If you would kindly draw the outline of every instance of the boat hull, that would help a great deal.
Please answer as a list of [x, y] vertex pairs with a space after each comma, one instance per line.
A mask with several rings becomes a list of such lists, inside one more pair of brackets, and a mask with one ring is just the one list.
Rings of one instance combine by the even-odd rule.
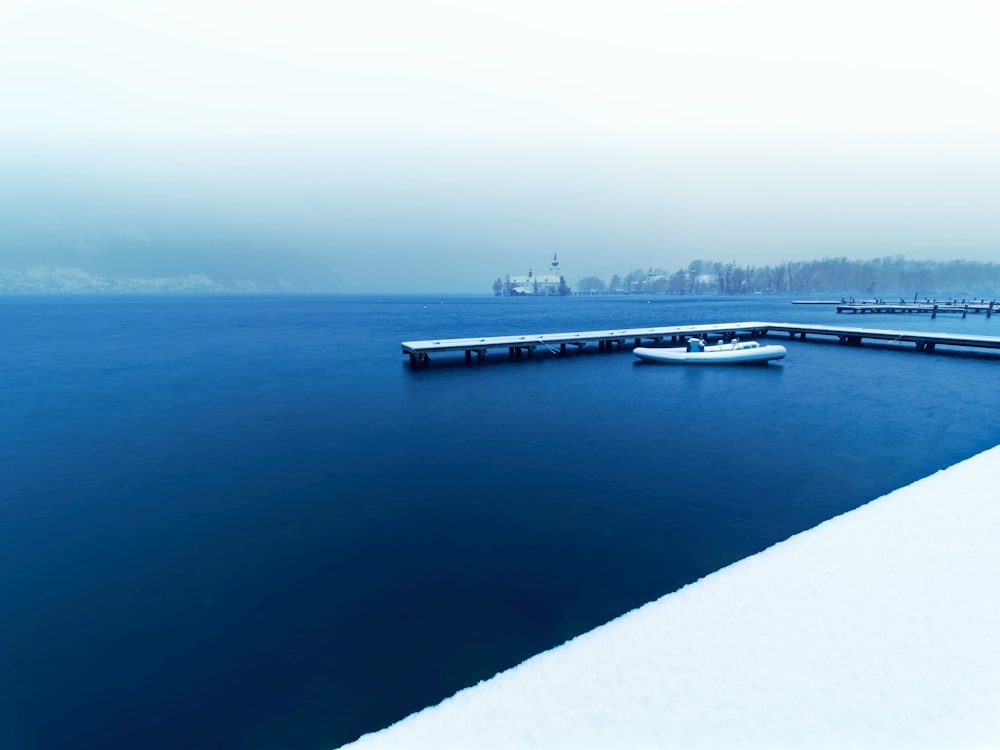
[[632, 352], [641, 360], [653, 362], [685, 364], [720, 364], [765, 363], [785, 357], [787, 352], [783, 345], [760, 345], [756, 342], [743, 342], [738, 344], [721, 344], [713, 346], [706, 346], [703, 351], [689, 351], [685, 348], [660, 348], [636, 347]]

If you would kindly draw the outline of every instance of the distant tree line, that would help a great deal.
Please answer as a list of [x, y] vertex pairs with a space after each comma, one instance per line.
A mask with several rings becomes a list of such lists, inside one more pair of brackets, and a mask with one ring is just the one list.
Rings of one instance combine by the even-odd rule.
[[578, 293], [705, 294], [754, 294], [860, 293], [873, 296], [894, 295], [956, 293], [991, 295], [1000, 293], [1000, 264], [971, 261], [912, 261], [898, 255], [865, 261], [831, 258], [809, 261], [789, 262], [761, 267], [703, 260], [696, 260], [673, 272], [658, 268], [636, 269], [622, 276], [614, 274], [608, 282], [595, 276], [586, 276], [576, 283]]

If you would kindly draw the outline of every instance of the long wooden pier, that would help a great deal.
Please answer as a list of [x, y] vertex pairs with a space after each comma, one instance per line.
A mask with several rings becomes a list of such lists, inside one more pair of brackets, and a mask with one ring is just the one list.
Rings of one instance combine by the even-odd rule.
[[985, 313], [987, 317], [991, 317], [996, 308], [995, 302], [977, 303], [889, 303], [883, 302], [870, 302], [838, 304], [836, 308], [836, 313], [881, 313], [886, 314], [897, 313], [915, 313], [930, 314], [932, 319], [941, 313], [948, 313], [959, 314], [964, 318], [970, 313], [978, 314]]
[[868, 340], [898, 344], [913, 344], [916, 351], [934, 352], [937, 345], [946, 346], [995, 350], [1000, 350], [1000, 336], [909, 331], [821, 325], [775, 323], [759, 323], [767, 335], [782, 333], [805, 340], [809, 336], [836, 337], [840, 343], [851, 345], [860, 345], [864, 340]]
[[916, 351], [934, 352], [937, 346], [945, 346], [993, 350], [1000, 350], [1000, 336], [970, 335], [792, 323], [758, 322], [736, 322], [711, 324], [620, 329], [593, 331], [426, 340], [402, 342], [402, 353], [409, 356], [410, 364], [415, 367], [427, 366], [432, 355], [453, 352], [463, 352], [467, 363], [471, 363], [473, 355], [482, 362], [490, 350], [506, 350], [510, 359], [529, 358], [538, 350], [556, 355], [565, 355], [571, 346], [579, 350], [594, 344], [599, 351], [619, 350], [648, 344], [657, 345], [665, 342], [681, 346], [689, 336], [714, 337], [727, 341], [737, 336], [759, 338], [782, 335], [806, 341], [810, 337], [835, 338], [844, 345], [859, 345], [865, 340], [914, 345]]
[[411, 365], [418, 366], [426, 364], [431, 354], [450, 352], [464, 352], [466, 361], [470, 363], [473, 353], [481, 361], [490, 349], [507, 349], [509, 358], [516, 359], [531, 357], [537, 348], [555, 354], [565, 354], [570, 346], [581, 350], [589, 344], [597, 345], [598, 350], [607, 351], [624, 348], [629, 341], [636, 347], [645, 342], [656, 344], [667, 341], [681, 345], [688, 336], [720, 336], [725, 339], [738, 335], [747, 334], [763, 336], [765, 330], [747, 327], [758, 324], [732, 323], [718, 324], [656, 327], [577, 332], [530, 334], [522, 335], [431, 340], [402, 342], [402, 352], [410, 356]]
[[801, 305], [823, 305], [836, 306], [836, 313], [860, 313], [905, 314], [915, 313], [930, 314], [932, 318], [941, 313], [954, 313], [965, 317], [970, 313], [978, 314], [985, 313], [987, 318], [1000, 309], [1000, 304], [995, 300], [950, 298], [944, 301], [926, 298], [922, 302], [915, 299], [911, 303], [899, 297], [897, 303], [880, 298], [874, 299], [858, 299], [851, 297], [838, 300], [792, 300], [792, 304]]

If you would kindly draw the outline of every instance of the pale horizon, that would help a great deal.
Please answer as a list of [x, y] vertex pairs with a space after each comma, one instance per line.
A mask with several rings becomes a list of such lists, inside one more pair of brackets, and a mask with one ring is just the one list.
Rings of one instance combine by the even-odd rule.
[[803, 6], [793, 2], [632, 2], [610, 6], [549, 1], [490, 7], [440, 1], [413, 6], [392, 0], [355, 7], [296, 1], [279, 12], [263, 4], [111, 2], [98, 9], [54, 1], [0, 3], [0, 92], [9, 113], [0, 124], [0, 272], [53, 264], [109, 276], [144, 277], [196, 275], [321, 291], [371, 293], [488, 293], [493, 279], [544, 267], [557, 252], [568, 283], [650, 267], [675, 270], [698, 258], [758, 266], [831, 257], [992, 261], [1000, 247], [1000, 103], [988, 95], [1000, 60], [1000, 13], [988, 2], [885, 2]]

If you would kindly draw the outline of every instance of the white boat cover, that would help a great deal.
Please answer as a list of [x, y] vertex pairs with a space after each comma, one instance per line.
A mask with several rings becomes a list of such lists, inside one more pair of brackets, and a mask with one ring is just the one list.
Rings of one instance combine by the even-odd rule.
[[778, 345], [761, 345], [754, 341], [741, 342], [736, 339], [732, 342], [706, 346], [699, 339], [692, 339], [687, 347], [667, 348], [636, 347], [632, 352], [639, 358], [646, 361], [675, 363], [724, 364], [763, 362], [784, 358], [786, 354], [785, 346]]

